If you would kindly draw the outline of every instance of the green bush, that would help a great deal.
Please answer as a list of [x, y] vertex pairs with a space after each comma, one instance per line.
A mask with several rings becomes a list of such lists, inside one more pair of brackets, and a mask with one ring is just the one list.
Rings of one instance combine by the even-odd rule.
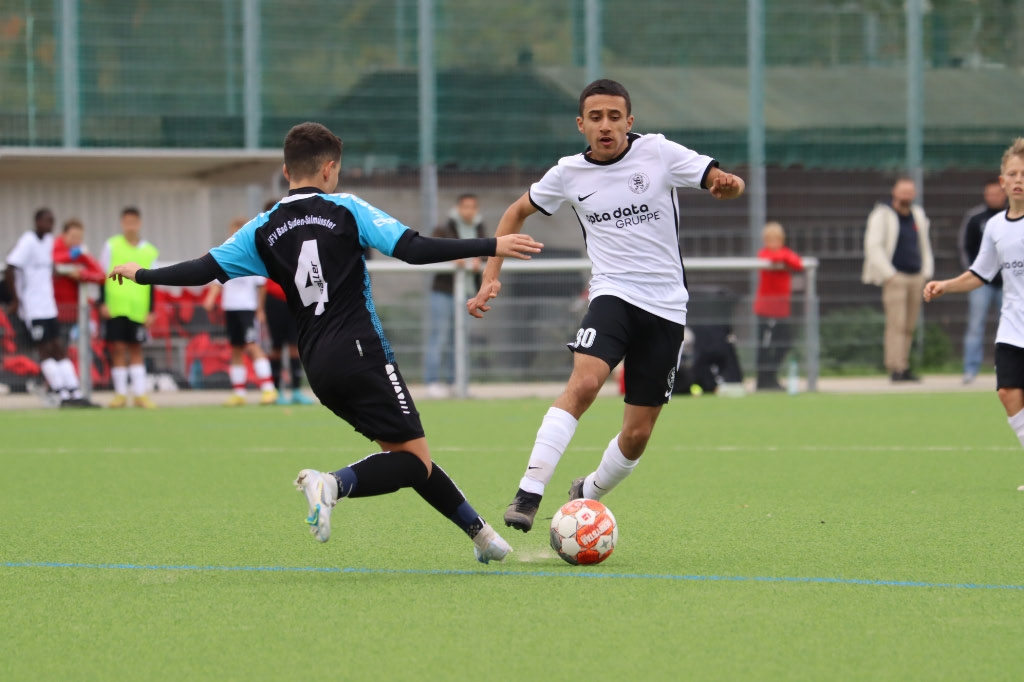
[[868, 307], [835, 310], [822, 317], [820, 324], [820, 343], [821, 355], [820, 364], [823, 370], [839, 373], [849, 370], [869, 368], [876, 369], [883, 367], [883, 350], [884, 316], [881, 311]]
[[[820, 325], [820, 365], [823, 371], [832, 374], [861, 374], [867, 371], [884, 371], [884, 313], [879, 309], [865, 307], [835, 310], [822, 317]], [[923, 358], [921, 362], [916, 347], [911, 354], [911, 364], [917, 369], [926, 370], [947, 369], [953, 357], [953, 347], [948, 335], [939, 324], [931, 322], [925, 324]]]

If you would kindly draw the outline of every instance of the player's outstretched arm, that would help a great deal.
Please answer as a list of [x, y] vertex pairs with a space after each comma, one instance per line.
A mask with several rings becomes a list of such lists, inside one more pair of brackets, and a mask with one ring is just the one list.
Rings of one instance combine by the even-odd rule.
[[713, 197], [720, 200], [733, 199], [740, 197], [745, 192], [745, 182], [739, 176], [725, 172], [716, 167], [711, 169], [706, 180], [708, 190]]
[[[481, 278], [481, 287], [477, 294], [467, 302], [467, 311], [474, 317], [480, 318], [492, 308], [487, 303], [497, 296], [500, 291], [501, 285], [499, 278], [504, 258], [499, 254], [493, 258], [489, 258]], [[507, 236], [520, 233], [527, 218], [538, 211], [532, 203], [527, 192], [509, 206], [506, 210], [498, 224], [495, 235], [500, 240]]]
[[115, 266], [108, 277], [120, 284], [126, 279], [144, 285], [199, 286], [207, 284], [214, 280], [225, 281], [229, 278], [211, 254], [207, 253], [202, 257], [170, 266], [153, 269], [141, 268], [137, 263], [129, 263]]
[[411, 264], [424, 264], [442, 262], [481, 256], [511, 257], [529, 260], [532, 253], [539, 253], [543, 245], [535, 241], [528, 235], [517, 234], [496, 238], [451, 239], [424, 237], [410, 230], [403, 235], [392, 252], [392, 256]]
[[928, 302], [945, 294], [950, 293], [962, 293], [974, 290], [985, 284], [983, 280], [969, 270], [952, 279], [929, 281], [925, 286], [923, 292], [924, 301]]

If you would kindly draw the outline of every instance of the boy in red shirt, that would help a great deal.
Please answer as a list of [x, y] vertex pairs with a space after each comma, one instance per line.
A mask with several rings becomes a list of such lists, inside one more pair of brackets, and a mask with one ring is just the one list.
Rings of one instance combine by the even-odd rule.
[[54, 268], [53, 288], [58, 312], [58, 321], [63, 325], [75, 325], [78, 320], [78, 304], [79, 286], [80, 282], [104, 283], [105, 273], [100, 263], [87, 253], [83, 244], [84, 238], [84, 227], [80, 220], [73, 218], [65, 222], [61, 236], [54, 240], [53, 258]]
[[758, 257], [772, 262], [774, 267], [760, 271], [758, 288], [754, 301], [753, 309], [758, 318], [757, 390], [775, 391], [784, 388], [778, 383], [777, 373], [779, 365], [791, 347], [791, 327], [789, 320], [791, 313], [792, 272], [803, 271], [802, 260], [795, 252], [785, 246], [785, 233], [781, 225], [775, 221], [766, 223], [762, 233], [763, 247], [758, 253]]

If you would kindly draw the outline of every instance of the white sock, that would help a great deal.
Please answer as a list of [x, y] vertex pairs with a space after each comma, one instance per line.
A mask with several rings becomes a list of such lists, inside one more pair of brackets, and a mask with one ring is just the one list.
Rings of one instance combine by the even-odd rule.
[[243, 365], [230, 365], [229, 370], [229, 377], [235, 394], [244, 397], [247, 380], [247, 368]]
[[270, 363], [268, 359], [264, 357], [255, 360], [253, 364], [256, 375], [259, 382], [261, 391], [266, 391], [273, 390], [274, 388]]
[[1008, 422], [1011, 428], [1014, 431], [1023, 447], [1024, 445], [1024, 410], [1022, 410], [1008, 419]]
[[639, 460], [630, 460], [625, 457], [619, 448], [618, 441], [618, 433], [610, 442], [603, 455], [597, 470], [586, 477], [583, 489], [583, 497], [599, 500], [631, 474]]
[[40, 369], [49, 386], [52, 391], [59, 392], [67, 387], [65, 386], [63, 373], [60, 368], [58, 361], [52, 358], [47, 358], [40, 363]]
[[132, 390], [135, 396], [143, 397], [146, 393], [146, 370], [144, 364], [136, 364], [128, 366], [128, 372], [131, 379]]
[[521, 480], [519, 487], [526, 492], [543, 495], [546, 485], [550, 482], [560, 458], [568, 446], [574, 434], [578, 421], [570, 413], [552, 406], [545, 415], [538, 431], [533, 449], [531, 453], [526, 473]]
[[111, 368], [111, 378], [114, 390], [117, 395], [126, 396], [128, 392], [128, 368], [123, 366], [115, 366]]
[[72, 397], [77, 398], [81, 398], [82, 394], [79, 383], [78, 374], [73, 364], [69, 358], [64, 358], [58, 363], [64, 379], [64, 385], [70, 392]]

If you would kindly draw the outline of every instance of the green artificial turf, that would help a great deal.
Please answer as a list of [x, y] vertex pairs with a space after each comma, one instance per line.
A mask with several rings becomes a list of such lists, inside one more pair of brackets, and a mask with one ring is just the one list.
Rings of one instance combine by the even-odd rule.
[[621, 401], [602, 398], [584, 417], [547, 493], [534, 532], [524, 536], [501, 525], [501, 513], [517, 487], [546, 400], [423, 402], [420, 407], [435, 458], [516, 549], [504, 564], [476, 564], [470, 541], [411, 491], [338, 504], [330, 543], [318, 545], [306, 531], [304, 498], [290, 484], [299, 468], [337, 469], [371, 452], [370, 444], [322, 408], [166, 409], [156, 411], [0, 412], [0, 680], [788, 680], [1018, 680], [1024, 677], [1024, 543], [1020, 542], [1024, 504], [1024, 456], [993, 394], [873, 396], [782, 395], [674, 400], [663, 413], [647, 453], [633, 476], [605, 500], [620, 522], [619, 546], [609, 560], [597, 567], [570, 567], [547, 548], [546, 521], [563, 501], [570, 480], [593, 469], [621, 420]]

